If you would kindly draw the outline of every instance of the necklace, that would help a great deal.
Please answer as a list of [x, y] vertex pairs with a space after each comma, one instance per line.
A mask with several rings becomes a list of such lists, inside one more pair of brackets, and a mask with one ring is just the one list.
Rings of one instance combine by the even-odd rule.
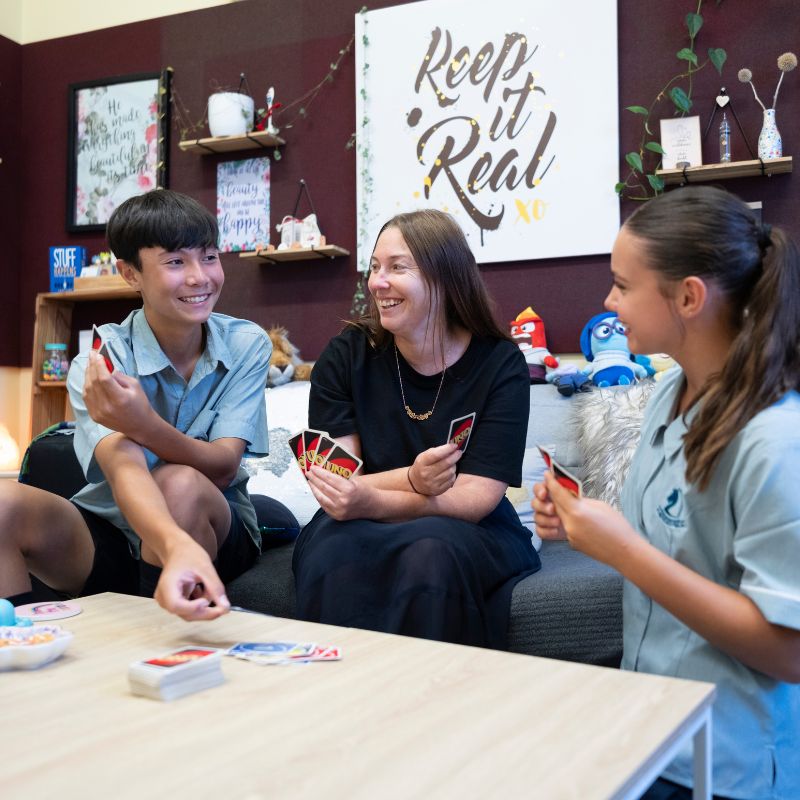
[[431, 417], [434, 411], [443, 385], [445, 374], [445, 369], [443, 366], [442, 376], [434, 401], [433, 405], [430, 410], [421, 414], [417, 414], [410, 408], [405, 399], [401, 374], [400, 370], [398, 352], [396, 344], [394, 346], [398, 377], [400, 385], [401, 395], [405, 410], [408, 416], [412, 419], [418, 421], [424, 421]]

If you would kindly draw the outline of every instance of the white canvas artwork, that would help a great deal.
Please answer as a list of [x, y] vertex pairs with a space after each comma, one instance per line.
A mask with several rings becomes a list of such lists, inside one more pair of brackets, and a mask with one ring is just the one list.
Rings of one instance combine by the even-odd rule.
[[609, 253], [619, 225], [619, 203], [614, 187], [619, 175], [618, 97], [616, 0], [598, 0], [582, 5], [578, 15], [573, 4], [528, 0], [497, 0], [490, 4], [473, 0], [426, 0], [356, 15], [358, 268], [365, 269], [380, 226], [394, 214], [420, 208], [437, 208], [451, 213], [463, 228], [479, 263]]

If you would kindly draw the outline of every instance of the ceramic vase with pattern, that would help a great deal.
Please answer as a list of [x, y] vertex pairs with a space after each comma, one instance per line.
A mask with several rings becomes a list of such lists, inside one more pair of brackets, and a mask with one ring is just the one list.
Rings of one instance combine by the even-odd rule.
[[775, 108], [764, 110], [763, 117], [763, 126], [758, 141], [758, 156], [763, 160], [778, 158], [782, 157], [782, 139], [776, 124], [775, 113]]

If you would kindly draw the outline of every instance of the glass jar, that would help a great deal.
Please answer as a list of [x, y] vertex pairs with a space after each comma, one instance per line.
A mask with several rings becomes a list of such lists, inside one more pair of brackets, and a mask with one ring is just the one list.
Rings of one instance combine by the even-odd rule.
[[69, 368], [69, 361], [67, 355], [67, 345], [64, 343], [44, 343], [41, 380], [47, 382], [59, 382], [66, 381]]

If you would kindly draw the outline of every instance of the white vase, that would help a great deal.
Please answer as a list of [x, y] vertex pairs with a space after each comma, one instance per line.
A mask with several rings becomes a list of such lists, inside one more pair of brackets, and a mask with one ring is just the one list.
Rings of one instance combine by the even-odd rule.
[[775, 113], [775, 108], [764, 110], [763, 117], [763, 124], [758, 141], [758, 157], [763, 160], [778, 158], [782, 157], [782, 139], [776, 124]]
[[232, 136], [243, 135], [253, 129], [254, 123], [254, 102], [253, 98], [243, 94], [234, 92], [220, 92], [210, 96], [208, 102], [208, 123], [211, 136]]

